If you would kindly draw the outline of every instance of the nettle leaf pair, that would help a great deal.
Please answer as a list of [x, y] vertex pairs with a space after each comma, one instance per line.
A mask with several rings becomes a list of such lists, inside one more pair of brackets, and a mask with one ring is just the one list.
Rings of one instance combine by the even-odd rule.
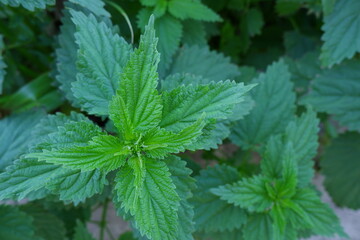
[[311, 184], [314, 172], [312, 168], [313, 164], [312, 158], [316, 155], [318, 144], [317, 140], [318, 122], [315, 112], [309, 109], [306, 113], [290, 122], [283, 132], [276, 135], [272, 135], [259, 152], [262, 158], [260, 163], [261, 173], [252, 177], [243, 176], [233, 167], [222, 165], [202, 170], [197, 178], [198, 182], [198, 188], [195, 192], [192, 202], [195, 208], [195, 214], [194, 218], [199, 231], [211, 236], [217, 235], [217, 239], [266, 239], [283, 240], [296, 239], [313, 235], [320, 235], [329, 236], [336, 234], [346, 237], [336, 216], [330, 208], [320, 200], [318, 194]]
[[[29, 153], [10, 166], [0, 176], [0, 199], [21, 199], [25, 197], [32, 199], [40, 198], [52, 194], [59, 194], [61, 200], [78, 203], [102, 191], [107, 182], [106, 174], [116, 170], [114, 188], [114, 203], [132, 215], [137, 229], [144, 235], [152, 239], [182, 239], [193, 231], [192, 222], [192, 208], [187, 201], [195, 184], [188, 174], [192, 173], [179, 158], [169, 154], [190, 150], [202, 149], [201, 143], [212, 138], [211, 132], [205, 128], [213, 129], [217, 119], [226, 119], [232, 115], [235, 105], [245, 100], [243, 95], [253, 87], [228, 81], [214, 83], [180, 86], [159, 94], [157, 89], [158, 79], [157, 67], [161, 57], [156, 49], [157, 41], [154, 28], [154, 17], [151, 17], [140, 40], [139, 48], [132, 51], [125, 41], [111, 31], [103, 21], [99, 23], [93, 15], [70, 10], [73, 22], [79, 27], [75, 37], [79, 46], [77, 67], [79, 71], [76, 82], [72, 83], [74, 95], [81, 107], [91, 113], [110, 118], [118, 133], [118, 136], [109, 135], [83, 115], [74, 113], [69, 116], [61, 114], [48, 116], [42, 120], [32, 133], [33, 142]], [[104, 38], [91, 37], [84, 26], [97, 31]], [[85, 82], [90, 84], [89, 92], [81, 88]], [[91, 88], [91, 83], [98, 87]], [[116, 61], [116, 65], [108, 64]], [[115, 75], [120, 72], [120, 77]]]

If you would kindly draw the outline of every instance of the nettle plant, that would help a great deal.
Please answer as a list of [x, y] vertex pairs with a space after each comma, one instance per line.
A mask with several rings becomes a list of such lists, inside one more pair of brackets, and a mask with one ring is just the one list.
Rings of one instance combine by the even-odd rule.
[[[25, 32], [22, 40], [13, 36], [12, 24], [0, 24], [5, 41], [0, 37], [0, 91], [7, 93], [0, 97], [0, 106], [8, 116], [0, 120], [0, 210], [0, 239], [13, 240], [94, 240], [86, 227], [95, 208], [102, 207], [99, 240], [105, 239], [107, 206], [112, 202], [118, 216], [127, 221], [132, 230], [122, 235], [118, 239], [191, 240], [294, 240], [315, 235], [347, 237], [332, 209], [320, 200], [320, 195], [312, 181], [319, 166], [326, 177], [325, 186], [337, 205], [358, 208], [358, 164], [352, 160], [359, 156], [358, 85], [358, 59], [343, 60], [354, 56], [359, 50], [356, 44], [349, 46], [343, 42], [343, 30], [358, 39], [351, 25], [360, 10], [360, 4], [355, 0], [286, 2], [279, 0], [270, 5], [271, 1], [147, 0], [131, 3], [139, 9], [132, 9], [138, 20], [138, 26], [144, 30], [137, 46], [130, 44], [123, 38], [118, 26], [112, 24], [111, 15], [100, 0], [70, 0], [65, 2], [54, 55], [49, 35], [38, 41], [33, 35], [40, 34], [50, 17], [43, 11], [36, 12], [38, 20], [15, 7], [21, 6], [31, 11], [54, 4], [53, 0], [21, 1], [1, 0], [0, 18], [8, 19]], [[316, 15], [324, 14], [323, 45], [320, 50], [316, 40], [297, 32], [284, 33], [284, 57], [264, 52], [264, 46], [255, 39], [261, 35], [268, 17], [268, 9], [273, 5], [278, 16], [288, 17], [294, 26], [305, 15], [290, 16], [303, 8]], [[269, 65], [266, 69], [246, 66], [238, 67], [221, 54], [210, 50], [206, 44], [207, 38], [215, 35], [216, 44], [236, 61], [250, 63], [252, 54], [261, 52], [261, 59], [257, 59], [256, 66]], [[37, 50], [29, 54], [23, 50], [15, 51], [25, 43]], [[242, 12], [241, 26], [232, 25], [235, 16]], [[286, 27], [281, 21], [274, 23], [281, 33]], [[109, 2], [108, 7], [123, 11], [116, 2]], [[50, 74], [31, 71], [31, 66], [42, 72], [57, 67]], [[56, 64], [50, 65], [51, 54], [55, 56]], [[323, 157], [318, 166], [313, 166], [319, 157]], [[221, 12], [221, 17], [206, 5]], [[226, 21], [223, 25], [216, 25], [222, 18]], [[300, 25], [308, 26], [307, 18]], [[17, 19], [19, 13], [24, 14], [23, 18]], [[239, 39], [245, 44], [238, 47]], [[27, 83], [23, 79], [34, 79]]]
[[[192, 228], [192, 208], [188, 202], [195, 182], [190, 176], [191, 172], [180, 158], [172, 155], [189, 149], [193, 150], [202, 149], [212, 141], [217, 121], [232, 116], [235, 105], [244, 101], [244, 94], [254, 86], [228, 81], [205, 84], [180, 85], [168, 91], [162, 90], [160, 95], [157, 89], [158, 81], [157, 66], [161, 57], [156, 49], [157, 41], [154, 29], [154, 18], [151, 17], [144, 33], [141, 37], [139, 47], [133, 51], [130, 45], [117, 35], [111, 32], [111, 28], [103, 22], [98, 22], [94, 15], [70, 10], [71, 17], [78, 30], [75, 36], [79, 48], [77, 61], [79, 72], [72, 88], [75, 97], [79, 99], [80, 107], [92, 114], [110, 118], [110, 124], [115, 126], [116, 136], [107, 133], [82, 114], [74, 113], [68, 116], [62, 114], [50, 115], [42, 119], [30, 136], [34, 138], [29, 151], [1, 174], [0, 199], [19, 199], [34, 195], [34, 199], [53, 194], [59, 194], [59, 199], [64, 201], [81, 202], [97, 193], [101, 193], [109, 181], [106, 177], [110, 172], [112, 176], [113, 200], [115, 205], [130, 217], [141, 234], [150, 239], [176, 239], [191, 238]], [[90, 48], [90, 44], [103, 44], [103, 38], [111, 42], [112, 49], [108, 49], [108, 45], [101, 45], [105, 48], [99, 59], [98, 48]], [[106, 88], [115, 88], [115, 95], [108, 99], [91, 93], [92, 90], [104, 94], [110, 94]], [[100, 89], [89, 89], [88, 81], [102, 81]], [[184, 77], [176, 74], [173, 81], [183, 81]], [[97, 30], [98, 36], [90, 35]], [[100, 70], [101, 64], [108, 64]], [[116, 71], [112, 76], [106, 74]]]

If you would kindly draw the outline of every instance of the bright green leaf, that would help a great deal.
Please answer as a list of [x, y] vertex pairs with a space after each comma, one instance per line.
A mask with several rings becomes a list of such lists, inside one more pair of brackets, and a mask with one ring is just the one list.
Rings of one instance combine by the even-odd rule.
[[188, 199], [192, 197], [192, 192], [196, 187], [195, 180], [189, 175], [193, 172], [188, 168], [186, 166], [186, 162], [175, 156], [171, 156], [164, 159], [169, 169], [171, 176], [173, 182], [176, 187], [176, 191], [180, 198], [180, 203], [178, 213], [178, 233], [176, 239], [181, 240], [193, 240], [192, 234], [194, 231], [194, 221], [193, 223], [194, 212], [193, 207], [188, 200]]
[[90, 142], [85, 146], [78, 146], [62, 147], [58, 149], [47, 150], [43, 150], [43, 152], [28, 154], [28, 157], [36, 158], [40, 161], [45, 161], [49, 163], [58, 164], [75, 170], [78, 169], [84, 171], [90, 171], [98, 169], [104, 172], [108, 172], [116, 169], [120, 167], [125, 163], [126, 155], [116, 154], [121, 151], [123, 146], [117, 137], [106, 135], [100, 135], [92, 138]]
[[202, 134], [202, 130], [205, 125], [204, 117], [205, 119], [205, 114], [203, 114], [195, 123], [183, 129], [178, 133], [174, 133], [167, 131], [164, 129], [156, 128], [146, 133], [143, 140], [144, 142], [146, 153], [155, 158], [162, 158], [170, 153], [175, 153], [182, 152]]
[[246, 209], [252, 212], [261, 212], [270, 207], [272, 203], [268, 195], [265, 184], [271, 181], [265, 177], [259, 176], [255, 176], [251, 178], [246, 178], [238, 182], [218, 187], [211, 190], [212, 193], [217, 195], [223, 200], [235, 205]]
[[120, 87], [116, 95], [111, 102], [109, 111], [110, 117], [113, 121], [115, 125], [124, 136], [126, 140], [131, 140], [135, 137], [133, 131], [145, 131], [154, 127], [160, 122], [162, 105], [161, 101], [156, 89], [158, 82], [157, 66], [160, 59], [159, 54], [156, 49], [157, 41], [154, 28], [154, 18], [151, 17], [148, 25], [145, 29], [145, 33], [141, 36], [139, 48], [132, 53], [121, 75]]
[[115, 179], [116, 183], [115, 188], [117, 192], [118, 200], [121, 201], [121, 206], [124, 208], [125, 212], [129, 212], [133, 215], [136, 222], [136, 227], [140, 230], [141, 234], [153, 239], [158, 239], [171, 240], [176, 238], [178, 219], [179, 197], [175, 191], [175, 187], [171, 179], [169, 170], [164, 162], [158, 160], [146, 159], [145, 165], [146, 171], [144, 182], [140, 190], [136, 192], [135, 183], [134, 170], [127, 166], [120, 169]]
[[163, 118], [160, 125], [162, 127], [172, 131], [179, 131], [185, 127], [195, 122], [205, 111], [207, 119], [223, 119], [233, 114], [234, 105], [243, 101], [244, 100], [243, 95], [253, 87], [253, 85], [244, 86], [243, 84], [236, 84], [235, 82], [225, 81], [226, 82], [211, 83], [207, 85], [190, 86], [181, 86], [169, 92], [164, 92], [162, 93], [164, 109], [163, 110]]

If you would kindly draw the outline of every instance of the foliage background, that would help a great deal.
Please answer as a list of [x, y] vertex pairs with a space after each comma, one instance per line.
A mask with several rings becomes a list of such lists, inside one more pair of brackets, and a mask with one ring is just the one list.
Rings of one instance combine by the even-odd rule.
[[[248, 96], [240, 114], [217, 122], [215, 135], [202, 151], [181, 154], [200, 182], [199, 170], [217, 163], [232, 166], [244, 176], [253, 176], [266, 171], [264, 166], [259, 167], [259, 161], [267, 156], [283, 156], [284, 152], [266, 152], [264, 148], [270, 149], [278, 144], [292, 141], [301, 166], [308, 166], [305, 178], [309, 182], [315, 170], [325, 176], [324, 186], [337, 206], [355, 209], [360, 208], [360, 174], [360, 83], [359, 64], [360, 38], [358, 28], [360, 5], [356, 0], [231, 0], [224, 1], [203, 0], [201, 5], [198, 1], [136, 0], [120, 0], [106, 3], [105, 7], [97, 1], [89, 3], [74, 0], [64, 6], [91, 12], [114, 32], [118, 32], [128, 42], [134, 42], [138, 46], [138, 40], [151, 14], [156, 15], [155, 29], [159, 39], [157, 47], [162, 56], [158, 67], [162, 90], [171, 90], [181, 83], [197, 82], [204, 83], [228, 79], [246, 83], [259, 83]], [[69, 10], [63, 13], [64, 1], [15, 1], [1, 0], [0, 17], [0, 105], [1, 111], [0, 130], [0, 171], [3, 171], [24, 153], [36, 145], [30, 126], [34, 126], [47, 113], [79, 111], [87, 112], [90, 119], [108, 129], [115, 129], [104, 121], [106, 112], [89, 104], [88, 94], [81, 91], [84, 86], [79, 83], [75, 94], [71, 89], [71, 82], [77, 81], [76, 51], [78, 47], [74, 40], [82, 41], [80, 34], [74, 36], [75, 24], [71, 23]], [[50, 232], [41, 228], [41, 213], [53, 219], [59, 235], [74, 236], [84, 230], [81, 222], [64, 220], [74, 218], [86, 222], [92, 209], [87, 206], [77, 207], [70, 205], [65, 207], [56, 197], [46, 202], [36, 202], [35, 213], [25, 206], [18, 209], [2, 206], [2, 211], [10, 216], [20, 216], [21, 222], [14, 224], [28, 227], [29, 240], [33, 234], [47, 239]], [[211, 221], [207, 227], [197, 226], [198, 232], [204, 231], [212, 234], [238, 228], [227, 226], [211, 229]], [[300, 121], [293, 118], [309, 115], [309, 128], [301, 129]], [[105, 188], [104, 196], [89, 201], [102, 202], [110, 190]], [[314, 232], [327, 235], [327, 231], [321, 232], [319, 224]], [[236, 178], [228, 182], [222, 182], [218, 186], [240, 180]], [[224, 194], [218, 189], [211, 197]], [[37, 199], [40, 193], [36, 192], [30, 198]], [[94, 53], [84, 51], [85, 58]], [[298, 126], [300, 130], [294, 133], [290, 131]], [[82, 199], [67, 199], [77, 203]], [[311, 118], [312, 111], [317, 113]], [[309, 236], [308, 232], [300, 236]], [[127, 24], [127, 17], [132, 27]], [[216, 150], [218, 144], [223, 144]]]

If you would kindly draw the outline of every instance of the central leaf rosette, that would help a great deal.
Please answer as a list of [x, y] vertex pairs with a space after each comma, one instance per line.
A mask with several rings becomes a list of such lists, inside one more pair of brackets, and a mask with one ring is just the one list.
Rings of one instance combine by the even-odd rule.
[[[61, 165], [68, 169], [91, 175], [93, 170], [105, 175], [111, 171], [117, 170], [115, 179], [114, 192], [114, 202], [132, 215], [141, 234], [151, 239], [178, 239], [178, 234], [180, 203], [182, 198], [188, 198], [189, 194], [179, 194], [178, 191], [182, 191], [181, 186], [176, 188], [173, 173], [178, 174], [186, 169], [173, 169], [183, 164], [179, 159], [170, 155], [188, 150], [206, 149], [214, 145], [214, 137], [217, 133], [218, 127], [226, 124], [225, 120], [234, 114], [234, 107], [245, 99], [244, 94], [250, 90], [254, 85], [245, 86], [241, 83], [230, 81], [211, 82], [207, 84], [194, 84], [184, 85], [164, 90], [159, 94], [157, 88], [159, 80], [157, 69], [160, 58], [160, 54], [156, 51], [157, 41], [154, 28], [154, 18], [151, 17], [144, 33], [141, 37], [139, 47], [130, 53], [130, 57], [124, 66], [117, 66], [121, 71], [115, 94], [108, 99], [108, 110], [90, 107], [97, 104], [91, 100], [87, 106], [100, 115], [108, 117], [117, 130], [118, 136], [110, 135], [87, 119], [76, 122], [67, 123], [60, 128], [58, 132], [51, 135], [51, 144], [45, 144], [39, 147], [41, 151], [25, 156], [52, 164]], [[91, 15], [87, 17], [82, 13], [71, 10], [71, 14], [77, 24], [96, 23], [96, 19]], [[82, 66], [91, 67], [82, 54], [86, 49], [79, 51]], [[76, 93], [80, 88], [83, 78], [79, 78], [74, 87]], [[74, 142], [63, 142], [64, 136], [69, 137]], [[91, 79], [90, 70], [83, 73]], [[77, 141], [77, 134], [82, 136], [81, 141]], [[106, 28], [106, 34], [113, 34], [110, 30]], [[119, 49], [129, 49], [127, 46]], [[119, 41], [116, 37], [112, 41]], [[107, 28], [106, 24], [100, 27]], [[122, 41], [119, 45], [126, 44]]]

